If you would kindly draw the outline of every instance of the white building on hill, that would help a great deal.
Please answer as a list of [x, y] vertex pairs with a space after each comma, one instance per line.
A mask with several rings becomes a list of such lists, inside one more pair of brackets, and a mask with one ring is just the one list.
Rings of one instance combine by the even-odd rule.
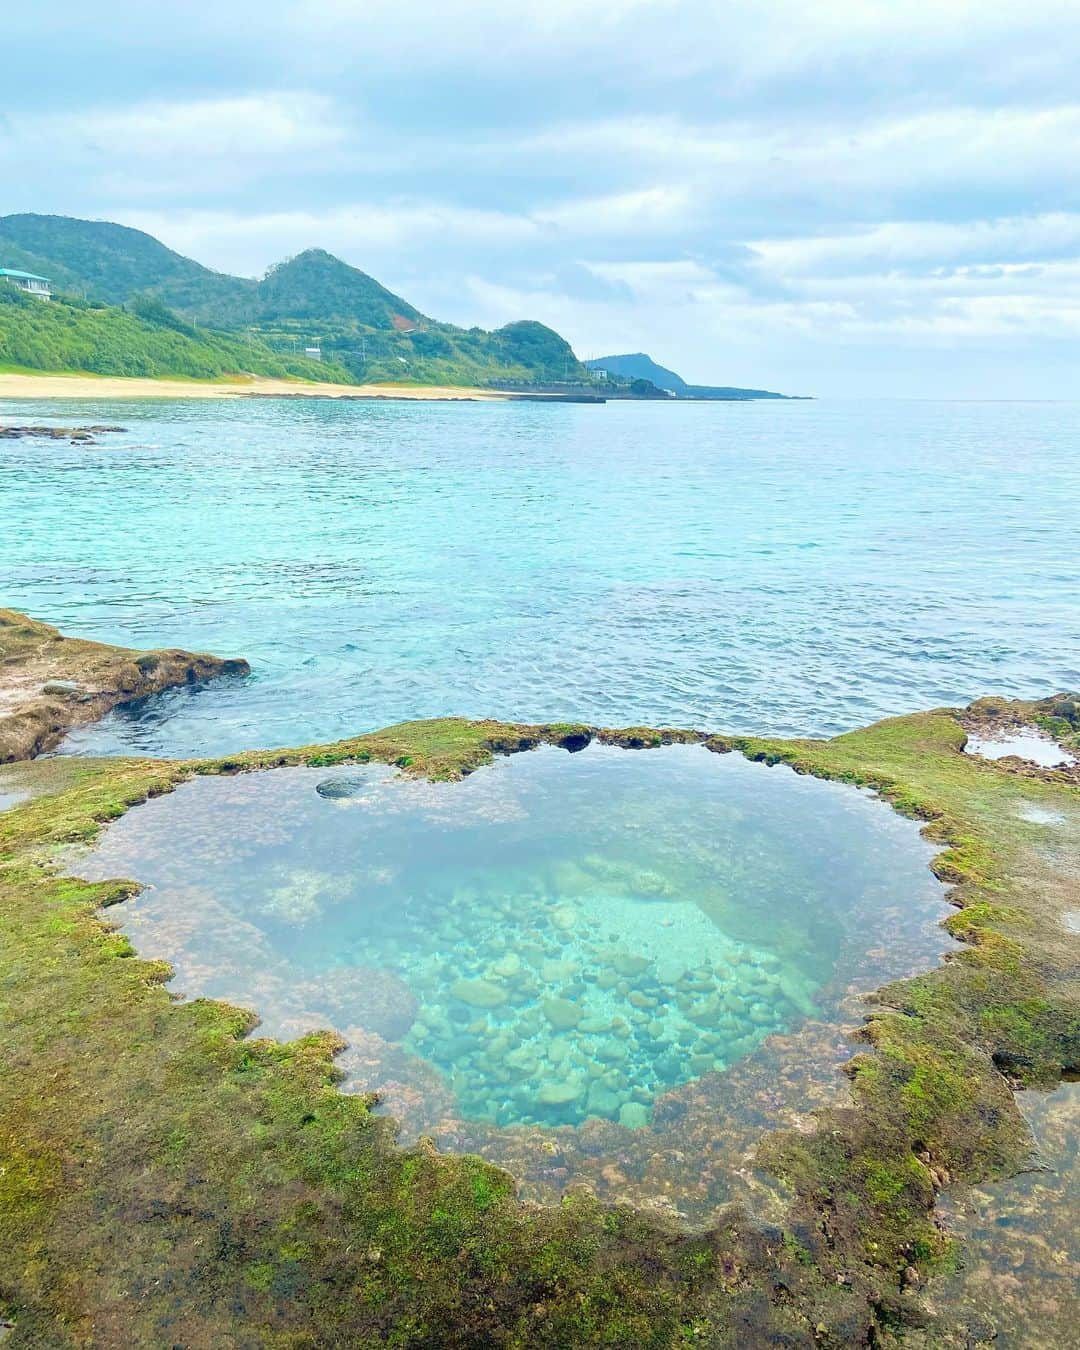
[[12, 282], [23, 291], [43, 299], [48, 299], [52, 296], [49, 279], [23, 271], [4, 268], [0, 268], [0, 279], [6, 279]]

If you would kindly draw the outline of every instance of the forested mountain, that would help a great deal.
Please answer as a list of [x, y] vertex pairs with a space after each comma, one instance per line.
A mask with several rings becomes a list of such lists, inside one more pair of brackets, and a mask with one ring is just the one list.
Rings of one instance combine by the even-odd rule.
[[317, 344], [326, 359], [353, 379], [456, 383], [591, 381], [591, 376], [562, 337], [544, 325], [530, 321], [512, 323], [494, 332], [461, 328], [433, 320], [363, 272], [316, 248], [276, 265], [260, 280], [234, 277], [213, 271], [171, 250], [148, 234], [118, 224], [22, 213], [0, 218], [0, 266], [20, 268], [50, 277], [56, 290], [115, 305], [128, 305], [138, 297], [153, 297], [185, 319], [228, 333], [242, 330], [286, 359]]
[[[256, 283], [214, 272], [171, 250], [144, 232], [107, 222], [31, 214], [0, 216], [0, 266], [18, 266], [50, 277], [56, 289], [72, 291], [117, 306], [139, 293], [154, 293], [171, 308], [207, 322], [206, 309], [240, 303]], [[16, 264], [7, 259], [21, 258]]]

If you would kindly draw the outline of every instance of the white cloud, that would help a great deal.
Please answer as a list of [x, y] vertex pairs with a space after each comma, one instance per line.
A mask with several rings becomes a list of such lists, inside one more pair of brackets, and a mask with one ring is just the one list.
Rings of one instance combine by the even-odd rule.
[[865, 230], [807, 238], [759, 240], [750, 244], [764, 269], [783, 276], [854, 274], [911, 267], [946, 269], [972, 264], [987, 266], [1037, 261], [1067, 254], [1080, 254], [1080, 213], [1057, 212], [1043, 215], [963, 222], [917, 221], [889, 221]]
[[688, 185], [651, 186], [637, 191], [568, 200], [557, 206], [543, 208], [535, 212], [535, 219], [574, 237], [604, 236], [608, 238], [628, 236], [638, 237], [677, 232], [685, 235], [693, 225], [694, 197]]
[[495, 141], [478, 148], [477, 153], [535, 160], [556, 155], [573, 163], [630, 165], [638, 174], [662, 175], [669, 197], [720, 202], [755, 200], [766, 206], [797, 193], [836, 201], [836, 192], [863, 197], [870, 192], [914, 195], [1008, 186], [1080, 189], [1080, 102], [1051, 107], [986, 109], [965, 106], [940, 108], [925, 113], [852, 120], [851, 115], [824, 114], [811, 121], [762, 115], [757, 121], [729, 120], [710, 124], [692, 123], [675, 117], [610, 119], [550, 127], [517, 141]]
[[[377, 0], [192, 1], [171, 11], [136, 0], [111, 0], [106, 18], [74, 0], [52, 0], [48, 51], [32, 6], [5, 16], [9, 53], [41, 47], [52, 78], [46, 98], [38, 61], [7, 62], [0, 162], [8, 210], [56, 211], [134, 223], [207, 264], [249, 275], [311, 244], [331, 249], [442, 317], [495, 324], [530, 312], [565, 330], [583, 348], [647, 346], [694, 378], [763, 383], [779, 353], [813, 371], [825, 350], [870, 363], [872, 351], [999, 343], [999, 350], [1076, 340], [1080, 255], [1080, 107], [1075, 78], [1080, 31], [1077, 0], [819, 0], [760, 0], [619, 0], [515, 6], [491, 0]], [[808, 384], [773, 370], [772, 383]]]
[[284, 156], [343, 144], [346, 133], [329, 98], [309, 93], [271, 92], [195, 100], [151, 101], [130, 105], [86, 107], [78, 112], [29, 117], [11, 116], [8, 145], [16, 147], [22, 143], [35, 150], [47, 145], [52, 153], [63, 152], [69, 141], [80, 151], [89, 149], [118, 161], [125, 156], [147, 157], [188, 156], [242, 157], [269, 153]]

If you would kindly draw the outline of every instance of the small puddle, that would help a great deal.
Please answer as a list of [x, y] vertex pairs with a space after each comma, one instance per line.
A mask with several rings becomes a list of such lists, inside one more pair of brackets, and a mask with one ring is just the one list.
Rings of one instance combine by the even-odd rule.
[[1050, 768], [1070, 766], [1076, 763], [1076, 757], [1062, 747], [1049, 736], [1032, 727], [985, 736], [974, 734], [968, 735], [964, 752], [994, 761], [1010, 756], [1015, 756], [1041, 767]]
[[404, 780], [380, 765], [346, 770], [282, 769], [228, 778], [199, 778], [126, 813], [76, 865], [86, 877], [135, 877], [150, 888], [111, 912], [143, 956], [169, 959], [184, 995], [219, 997], [258, 1010], [264, 1034], [285, 1038], [330, 1025], [346, 1036], [346, 1090], [376, 1090], [408, 1140], [429, 1132], [442, 1147], [478, 1152], [510, 1168], [536, 1198], [553, 1198], [570, 1182], [587, 1180], [606, 1196], [665, 1203], [692, 1217], [759, 1185], [746, 1165], [761, 1129], [787, 1122], [844, 1090], [836, 1068], [851, 1053], [843, 1029], [861, 1020], [860, 992], [934, 963], [950, 941], [938, 924], [948, 908], [927, 864], [935, 851], [909, 822], [867, 793], [688, 745], [636, 752], [595, 745], [574, 756], [549, 748], [504, 759], [456, 784]]
[[1017, 814], [1018, 818], [1029, 823], [1054, 827], [1064, 825], [1066, 821], [1065, 813], [1032, 805], [1025, 805], [1018, 809]]
[[0, 785], [0, 812], [5, 811], [27, 799], [30, 794], [24, 791], [10, 790], [6, 790], [1, 782]]
[[0, 768], [0, 813], [26, 800], [31, 796], [30, 790], [20, 781], [16, 772]]

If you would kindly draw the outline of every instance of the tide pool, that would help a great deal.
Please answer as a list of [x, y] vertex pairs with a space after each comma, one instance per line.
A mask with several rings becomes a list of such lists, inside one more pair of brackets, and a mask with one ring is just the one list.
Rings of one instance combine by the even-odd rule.
[[721, 1081], [728, 1070], [809, 1021], [828, 1029], [851, 993], [933, 961], [948, 941], [939, 929], [944, 891], [926, 867], [933, 850], [907, 822], [867, 793], [688, 745], [633, 752], [595, 744], [575, 755], [549, 747], [503, 760], [455, 784], [404, 780], [383, 767], [275, 770], [229, 778], [198, 778], [125, 814], [76, 865], [88, 877], [135, 877], [148, 889], [110, 912], [143, 956], [169, 959], [182, 995], [219, 997], [258, 1011], [262, 1033], [284, 1038], [329, 1025], [350, 1043], [341, 1061], [351, 1089], [380, 1092], [407, 1136], [480, 1130], [489, 1155], [500, 1156], [500, 1130], [613, 1122], [628, 1133], [648, 1128], [662, 1099], [669, 1117], [681, 1084]]

